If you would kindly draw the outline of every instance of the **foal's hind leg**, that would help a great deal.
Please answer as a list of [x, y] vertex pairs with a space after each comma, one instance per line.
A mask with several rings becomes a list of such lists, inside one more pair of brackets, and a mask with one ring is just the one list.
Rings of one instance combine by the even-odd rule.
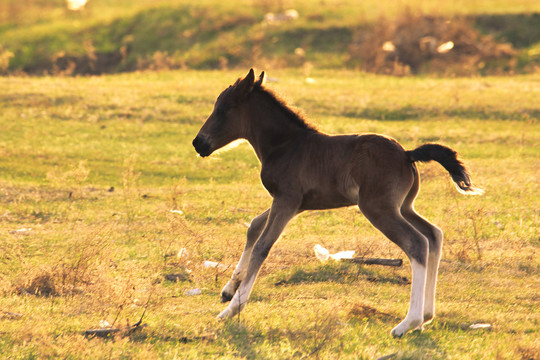
[[245, 277], [254, 244], [255, 244], [266, 224], [270, 209], [269, 209], [252, 220], [247, 232], [247, 239], [245, 247], [239, 262], [231, 278], [222, 290], [221, 294], [223, 303], [231, 300], [236, 292], [242, 281]]
[[419, 190], [419, 178], [416, 172], [416, 174], [413, 185], [406, 198], [402, 206], [401, 211], [404, 218], [428, 239], [428, 247], [427, 270], [425, 294], [424, 313], [424, 324], [430, 323], [435, 315], [435, 298], [437, 278], [440, 259], [442, 254], [443, 232], [436, 226], [432, 224], [418, 214], [414, 209], [413, 203]]
[[395, 337], [400, 337], [410, 330], [421, 328], [424, 317], [424, 301], [428, 245], [428, 241], [425, 236], [418, 231], [407, 221], [403, 218], [399, 211], [399, 207], [392, 204], [385, 205], [380, 203], [385, 199], [376, 199], [376, 201], [361, 198], [359, 204], [361, 210], [371, 223], [392, 241], [398, 245], [406, 254], [410, 260], [412, 269], [412, 278], [410, 303], [408, 312], [404, 320], [393, 329], [391, 333]]
[[439, 265], [442, 252], [443, 234], [440, 229], [423, 218], [415, 212], [413, 208], [407, 209], [402, 209], [402, 214], [407, 220], [428, 239], [429, 247], [427, 262], [427, 269], [425, 295], [424, 310], [424, 315], [423, 320], [424, 324], [430, 323], [435, 314], [435, 297], [437, 278]]

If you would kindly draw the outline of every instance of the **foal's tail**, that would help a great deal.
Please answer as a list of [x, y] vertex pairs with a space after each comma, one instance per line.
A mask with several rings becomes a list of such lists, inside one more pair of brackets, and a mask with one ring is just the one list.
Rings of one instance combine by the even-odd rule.
[[469, 173], [462, 162], [458, 158], [456, 151], [448, 147], [438, 144], [427, 143], [411, 151], [406, 151], [407, 156], [411, 162], [426, 162], [434, 160], [440, 163], [450, 174], [455, 184], [457, 189], [460, 193], [472, 195], [479, 195], [483, 194], [483, 190], [472, 185]]

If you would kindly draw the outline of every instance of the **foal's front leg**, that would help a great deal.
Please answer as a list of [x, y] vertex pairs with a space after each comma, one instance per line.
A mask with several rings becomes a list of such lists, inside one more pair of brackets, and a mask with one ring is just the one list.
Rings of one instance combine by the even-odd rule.
[[243, 309], [247, 302], [259, 271], [271, 248], [276, 241], [286, 225], [297, 213], [297, 206], [292, 206], [290, 202], [277, 200], [275, 199], [271, 209], [268, 214], [268, 219], [261, 235], [254, 245], [252, 249], [245, 277], [241, 281], [236, 292], [227, 308], [218, 315], [218, 318], [223, 319], [233, 317]]
[[270, 208], [253, 219], [247, 231], [247, 239], [245, 247], [239, 262], [231, 278], [222, 290], [221, 295], [223, 303], [231, 300], [244, 278], [245, 278], [248, 265], [251, 255], [253, 247], [259, 237], [267, 222], [268, 216]]

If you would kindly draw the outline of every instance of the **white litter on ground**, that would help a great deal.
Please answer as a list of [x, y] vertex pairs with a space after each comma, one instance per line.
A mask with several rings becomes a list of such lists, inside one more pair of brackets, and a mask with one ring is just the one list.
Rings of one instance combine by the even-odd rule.
[[477, 323], [479, 324], [471, 324], [469, 327], [469, 329], [491, 329], [492, 327], [492, 325], [490, 324], [483, 324]]
[[329, 259], [330, 258], [337, 261], [337, 260], [346, 259], [350, 259], [354, 256], [355, 252], [354, 250], [341, 251], [337, 253], [333, 254], [330, 254], [328, 250], [320, 245], [321, 244], [318, 244], [314, 246], [314, 248], [315, 256], [321, 261], [325, 261]]
[[208, 261], [204, 261], [203, 266], [206, 268], [217, 268], [220, 270], [225, 270], [229, 268], [230, 266], [225, 265], [217, 262], [206, 260]]
[[194, 296], [202, 294], [202, 290], [200, 288], [196, 288], [194, 289], [188, 290], [184, 293], [189, 296]]

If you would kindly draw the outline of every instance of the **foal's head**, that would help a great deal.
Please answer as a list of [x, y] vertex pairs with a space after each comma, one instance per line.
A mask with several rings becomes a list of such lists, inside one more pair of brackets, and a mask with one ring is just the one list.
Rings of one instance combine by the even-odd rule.
[[218, 149], [240, 138], [244, 138], [248, 125], [245, 113], [245, 103], [255, 87], [260, 87], [264, 82], [265, 75], [263, 71], [258, 80], [255, 80], [255, 75], [252, 68], [246, 77], [237, 80], [235, 84], [224, 90], [217, 98], [213, 111], [200, 130], [193, 142], [195, 149], [200, 156], [204, 157], [208, 156]]

